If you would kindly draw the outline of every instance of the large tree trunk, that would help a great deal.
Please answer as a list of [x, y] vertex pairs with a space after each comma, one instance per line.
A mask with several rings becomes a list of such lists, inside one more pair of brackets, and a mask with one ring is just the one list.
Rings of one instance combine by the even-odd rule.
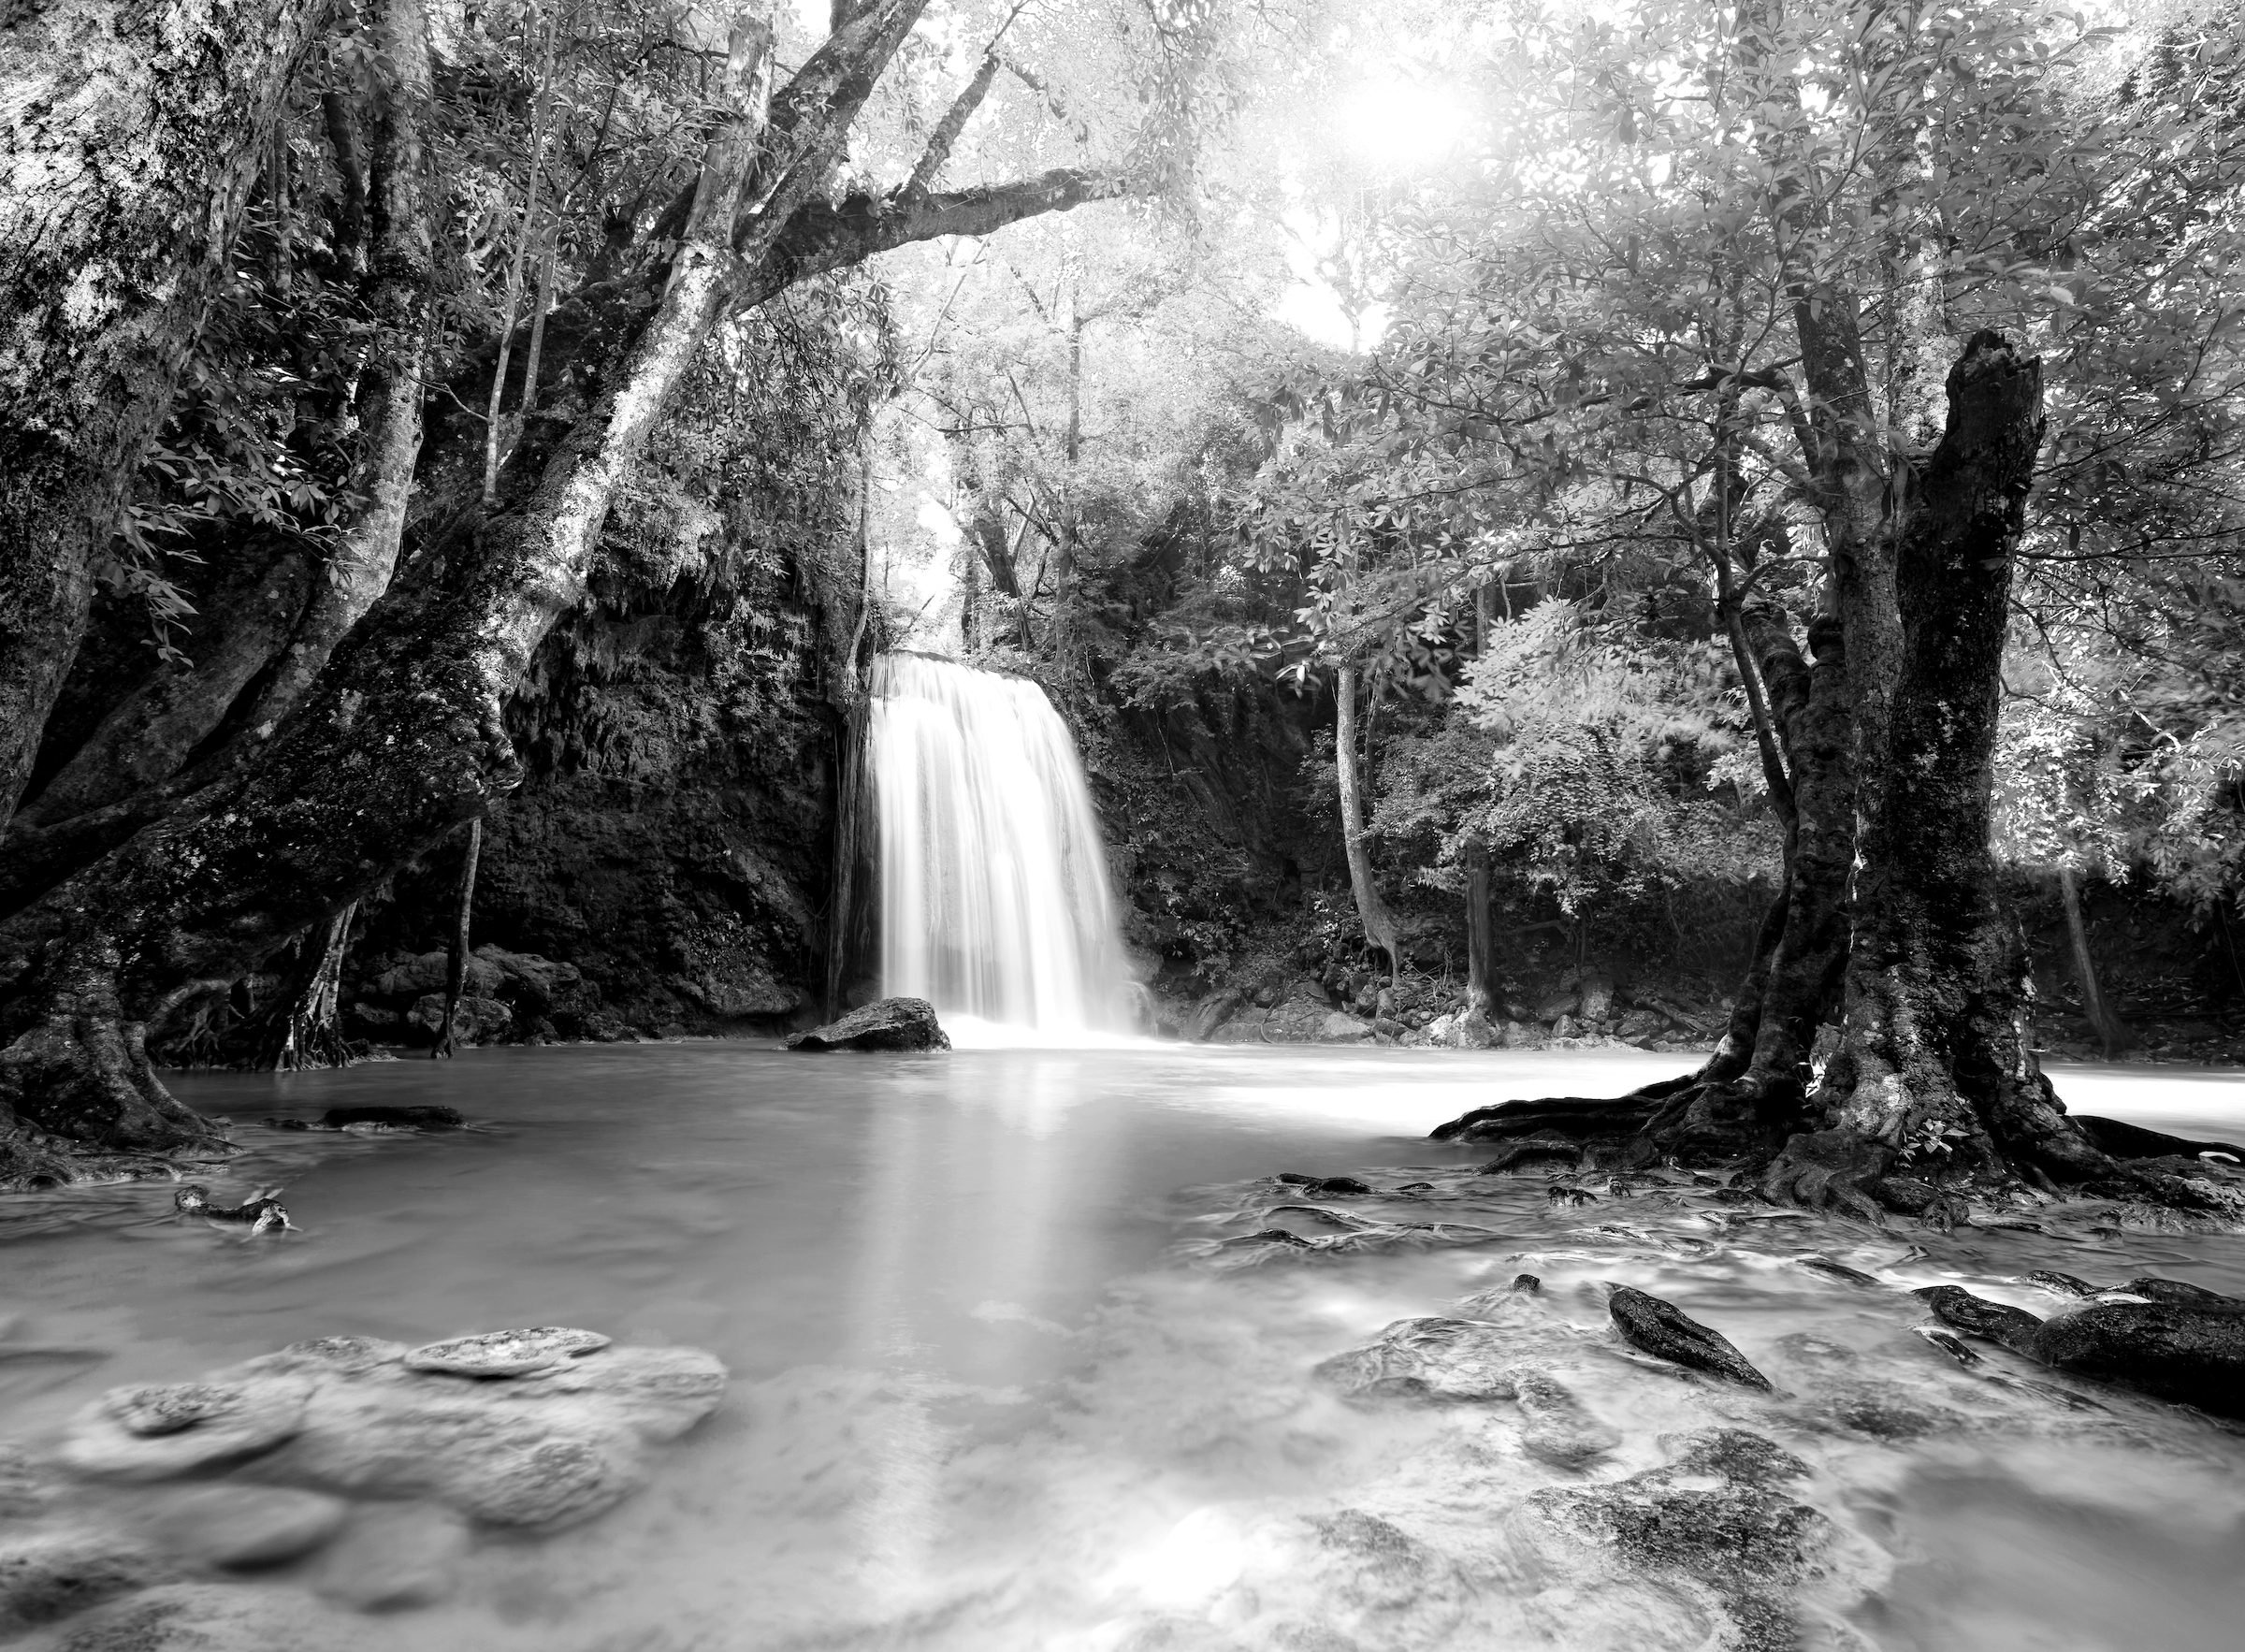
[[109, 0], [64, 0], [44, 7], [14, 7], [0, 34], [0, 84], [8, 88], [10, 132], [0, 156], [0, 829], [22, 795], [44, 725], [84, 632], [96, 562], [114, 534], [128, 489], [170, 404], [291, 77], [328, 9], [325, 0], [239, 0], [228, 6], [174, 3], [132, 12]]
[[[119, 803], [174, 777], [232, 712], [251, 746], [267, 736], [302, 696], [339, 642], [387, 588], [396, 561], [421, 436], [420, 407], [430, 283], [429, 168], [420, 132], [433, 87], [421, 0], [384, 0], [376, 23], [388, 79], [377, 80], [370, 100], [369, 250], [360, 297], [376, 332], [359, 384], [360, 452], [344, 489], [362, 502], [319, 568], [294, 548], [230, 581], [215, 602], [192, 668], [162, 667], [116, 707], [20, 818], [44, 829]], [[262, 673], [265, 680], [240, 710], [236, 703]]]
[[[1741, 1006], [1752, 1004], [1752, 1056], [1741, 1070], [1742, 1025], [1702, 1071], [1611, 1100], [1564, 1098], [1477, 1109], [1436, 1131], [1441, 1138], [1506, 1142], [1498, 1167], [1539, 1155], [1642, 1166], [1667, 1154], [1754, 1168], [1769, 1196], [1843, 1207], [1876, 1220], [1884, 1209], [1951, 1219], [1968, 1189], [1997, 1196], [2068, 1185], [2235, 1218], [2245, 1198], [2207, 1186], [2210, 1168], [2176, 1175], [2193, 1144], [2070, 1119], [2034, 1061], [2025, 1036], [2024, 956], [2019, 935], [1998, 901], [1989, 837], [1992, 756], [2012, 568], [2042, 429], [2039, 363], [1992, 332], [1974, 337], [1948, 377], [1949, 418], [1939, 448], [1907, 473], [1908, 491], [1889, 527], [1892, 551], [1863, 550], [1861, 561], [1893, 568], [1894, 612], [1867, 628], [1869, 647], [1889, 652], [1875, 700], [1861, 699], [1853, 601], [1810, 628], [1817, 662], [1803, 674], [1764, 626], [1756, 645], [1789, 761], [1799, 819], [1781, 916], [1774, 912]], [[1819, 1084], [1804, 1094], [1808, 1049], [1837, 1015], [1838, 1044]], [[2136, 1156], [2182, 1155], [2170, 1165], [2122, 1165], [2110, 1155], [2124, 1139]]]
[[1397, 928], [1378, 887], [1369, 854], [1356, 746], [1356, 712], [1357, 673], [1354, 664], [1343, 664], [1337, 669], [1335, 688], [1337, 711], [1336, 751], [1338, 784], [1345, 852], [1355, 906], [1366, 939], [1387, 955], [1391, 979], [1399, 972], [1400, 957]]

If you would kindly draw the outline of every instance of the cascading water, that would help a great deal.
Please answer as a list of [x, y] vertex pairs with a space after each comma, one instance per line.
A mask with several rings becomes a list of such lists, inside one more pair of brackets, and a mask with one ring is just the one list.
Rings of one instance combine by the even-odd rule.
[[876, 819], [880, 970], [884, 993], [926, 997], [945, 1019], [963, 1016], [1035, 1030], [1041, 1036], [1130, 1032], [1132, 984], [1126, 970], [1098, 825], [1071, 733], [1034, 682], [915, 654], [891, 654], [875, 662], [866, 732], [866, 759]]

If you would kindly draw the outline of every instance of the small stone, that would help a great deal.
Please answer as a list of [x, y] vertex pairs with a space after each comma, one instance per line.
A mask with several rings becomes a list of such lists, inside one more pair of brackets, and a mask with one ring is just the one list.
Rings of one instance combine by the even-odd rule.
[[1726, 1378], [1748, 1387], [1769, 1390], [1772, 1385], [1722, 1334], [1687, 1317], [1672, 1303], [1627, 1286], [1616, 1286], [1609, 1298], [1609, 1313], [1624, 1339], [1643, 1351], [1676, 1364]]
[[406, 1344], [377, 1339], [347, 1335], [304, 1340], [286, 1345], [275, 1354], [249, 1362], [252, 1368], [356, 1375], [401, 1362], [410, 1350]]
[[456, 1586], [459, 1563], [472, 1545], [470, 1529], [461, 1515], [436, 1504], [418, 1502], [362, 1508], [342, 1537], [323, 1556], [312, 1577], [312, 1587], [321, 1596], [367, 1613], [432, 1606], [449, 1596]]
[[236, 1382], [154, 1385], [113, 1390], [74, 1416], [61, 1456], [71, 1469], [85, 1474], [136, 1481], [162, 1480], [215, 1463], [269, 1449], [289, 1438], [299, 1427], [311, 1385], [299, 1377], [278, 1373]]
[[311, 1491], [255, 1485], [216, 1485], [181, 1492], [140, 1511], [140, 1528], [152, 1546], [202, 1564], [231, 1569], [276, 1565], [301, 1558], [323, 1546], [342, 1529], [350, 1510], [341, 1500]]
[[487, 1378], [508, 1378], [540, 1370], [570, 1357], [608, 1347], [611, 1339], [600, 1333], [567, 1327], [542, 1326], [479, 1334], [419, 1346], [404, 1354], [401, 1361], [408, 1369]]

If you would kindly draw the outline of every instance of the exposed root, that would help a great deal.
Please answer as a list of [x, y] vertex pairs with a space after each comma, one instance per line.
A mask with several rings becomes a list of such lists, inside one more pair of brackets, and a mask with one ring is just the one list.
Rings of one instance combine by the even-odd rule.
[[[1436, 1129], [1434, 1139], [1497, 1145], [1481, 1172], [1494, 1175], [1542, 1164], [1583, 1171], [1622, 1172], [1665, 1162], [1687, 1168], [1745, 1169], [1757, 1195], [1774, 1204], [1836, 1211], [1880, 1226], [1898, 1214], [1947, 1230], [1969, 1223], [1972, 1200], [2005, 1210], [2082, 1196], [2113, 1201], [2143, 1217], [2157, 1211], [2189, 1227], [2245, 1228], [2245, 1152], [2092, 1119], [2082, 1122], [2080, 1151], [2064, 1163], [1985, 1151], [1926, 1163], [1857, 1130], [1789, 1128], [1803, 1110], [1757, 1094], [1745, 1084], [1711, 1082], [1695, 1074], [1615, 1098], [1567, 1097], [1514, 1101], [1474, 1110]], [[2057, 1165], [2069, 1186], [2054, 1182], [2048, 1165]]]

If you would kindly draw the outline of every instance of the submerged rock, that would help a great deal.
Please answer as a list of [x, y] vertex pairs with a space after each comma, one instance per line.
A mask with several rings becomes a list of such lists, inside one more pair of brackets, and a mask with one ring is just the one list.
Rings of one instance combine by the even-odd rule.
[[322, 1556], [311, 1577], [312, 1587], [323, 1597], [362, 1611], [392, 1611], [433, 1605], [450, 1595], [456, 1586], [459, 1564], [473, 1543], [467, 1521], [450, 1509], [425, 1501], [377, 1505], [361, 1511], [343, 1536]]
[[1916, 1292], [1945, 1325], [1989, 1340], [2060, 1371], [2107, 1383], [2226, 1417], [2245, 1417], [2245, 1302], [2192, 1286], [2147, 1277], [2131, 1282], [2122, 1291], [2135, 1300], [2096, 1299], [2078, 1311], [2048, 1320], [1981, 1298], [1955, 1286], [1928, 1287]]
[[88, 1530], [37, 1533], [0, 1543], [0, 1636], [10, 1636], [83, 1611], [167, 1578], [169, 1569], [148, 1552], [117, 1533]]
[[2245, 1304], [2219, 1298], [2209, 1302], [2100, 1303], [2040, 1325], [2030, 1344], [2033, 1356], [2061, 1371], [2112, 1383], [2226, 1417], [2245, 1417]]
[[340, 1530], [349, 1517], [349, 1505], [339, 1498], [307, 1490], [226, 1484], [195, 1488], [143, 1503], [137, 1512], [139, 1528], [152, 1546], [199, 1564], [235, 1570], [269, 1566], [300, 1558], [323, 1546]]
[[1773, 1384], [1720, 1333], [1689, 1318], [1669, 1302], [1627, 1286], [1615, 1286], [1609, 1299], [1609, 1312], [1616, 1327], [1629, 1343], [1659, 1358], [1767, 1392]]
[[515, 1377], [540, 1370], [567, 1359], [606, 1348], [612, 1340], [600, 1333], [565, 1327], [541, 1326], [480, 1334], [420, 1346], [405, 1352], [400, 1361], [408, 1369], [489, 1378]]
[[870, 1004], [821, 1027], [792, 1036], [785, 1041], [788, 1049], [813, 1051], [846, 1050], [878, 1051], [916, 1051], [951, 1049], [950, 1041], [938, 1023], [933, 1006], [925, 998], [891, 997]]
[[[299, 1554], [331, 1535], [330, 1497], [430, 1500], [486, 1524], [545, 1529], [598, 1514], [645, 1481], [647, 1446], [681, 1436], [718, 1404], [728, 1376], [715, 1356], [688, 1348], [615, 1349], [600, 1332], [537, 1326], [412, 1348], [370, 1339], [341, 1336], [298, 1343], [195, 1383], [116, 1390], [77, 1416], [60, 1456], [68, 1467], [86, 1476], [149, 1482], [235, 1464], [239, 1482], [213, 1489], [208, 1564], [266, 1564], [295, 1544]], [[185, 1551], [194, 1545], [166, 1536], [163, 1545]], [[254, 1492], [243, 1481], [292, 1492]], [[221, 1491], [245, 1500], [220, 1507]]]
[[53, 1641], [43, 1643], [41, 1652], [346, 1652], [363, 1643], [354, 1620], [295, 1590], [233, 1585], [171, 1583], [115, 1600], [68, 1625]]
[[1571, 1470], [1585, 1469], [1621, 1444], [1621, 1435], [1592, 1414], [1570, 1390], [1542, 1370], [1520, 1366], [1511, 1370], [1515, 1400], [1526, 1421], [1521, 1444], [1528, 1456], [1552, 1466]]
[[132, 1481], [161, 1480], [268, 1450], [291, 1437], [300, 1426], [313, 1385], [302, 1378], [279, 1373], [239, 1380], [138, 1386], [112, 1390], [76, 1415], [61, 1455], [67, 1466], [82, 1474]]
[[1306, 1195], [1313, 1196], [1369, 1196], [1375, 1190], [1358, 1179], [1344, 1176], [1322, 1178], [1295, 1173], [1280, 1173], [1273, 1179], [1281, 1183], [1296, 1187]]
[[1578, 1488], [1549, 1488], [1528, 1497], [1526, 1517], [1562, 1543], [1608, 1554], [1627, 1567], [1710, 1598], [1730, 1623], [1710, 1643], [1744, 1652], [1796, 1652], [1801, 1635], [1785, 1591], [1821, 1570], [1838, 1533], [1828, 1517], [1789, 1495], [1783, 1487], [1808, 1475], [1808, 1466], [1767, 1440], [1744, 1430], [1716, 1428], [1669, 1442], [1677, 1454], [1669, 1464], [1615, 1482]]
[[430, 1130], [456, 1129], [464, 1126], [468, 1120], [456, 1109], [439, 1105], [396, 1106], [360, 1105], [328, 1109], [320, 1122], [323, 1127], [339, 1128], [355, 1124], [389, 1124], [406, 1128]]
[[1514, 1398], [1516, 1387], [1508, 1363], [1514, 1355], [1513, 1334], [1485, 1322], [1439, 1317], [1402, 1320], [1386, 1326], [1374, 1342], [1334, 1355], [1313, 1368], [1311, 1375], [1354, 1399], [1400, 1398], [1439, 1404]]

